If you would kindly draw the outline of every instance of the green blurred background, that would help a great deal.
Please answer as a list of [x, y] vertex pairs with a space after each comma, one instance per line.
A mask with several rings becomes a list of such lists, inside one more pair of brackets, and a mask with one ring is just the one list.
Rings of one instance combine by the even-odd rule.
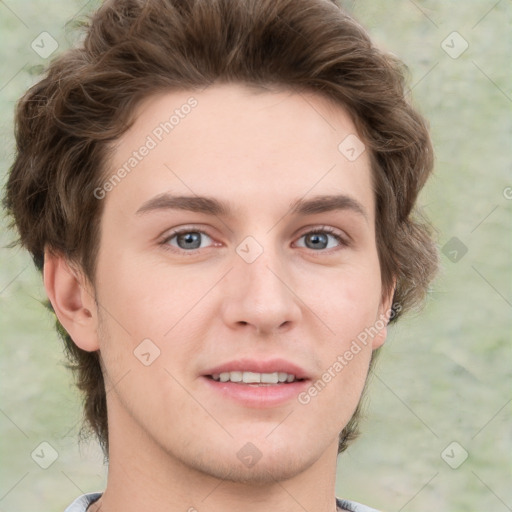
[[[443, 269], [421, 314], [407, 317], [394, 327], [384, 348], [366, 398], [367, 408], [362, 437], [339, 460], [337, 494], [386, 511], [512, 511], [511, 367], [512, 287], [511, 273], [512, 181], [512, 1], [504, 0], [441, 1], [401, 0], [344, 2], [346, 7], [370, 32], [377, 44], [403, 59], [410, 69], [410, 85], [414, 102], [430, 121], [436, 152], [436, 173], [419, 199], [422, 208], [438, 228]], [[25, 252], [4, 247], [15, 237], [2, 218], [0, 261], [1, 404], [0, 409], [1, 461], [0, 512], [62, 510], [80, 493], [104, 489], [106, 474], [101, 453], [95, 443], [77, 445], [77, 435], [81, 419], [80, 398], [75, 391], [50, 317], [40, 303], [44, 296], [41, 280]], [[12, 0], [0, 2], [0, 172], [2, 185], [13, 158], [12, 118], [16, 100], [36, 79], [49, 60], [77, 40], [75, 20], [96, 8], [98, 1], [57, 0], [52, 2]], [[31, 48], [32, 40], [46, 31], [60, 44], [54, 55], [44, 59]], [[59, 456], [47, 470], [36, 464], [40, 442], [49, 442]]]

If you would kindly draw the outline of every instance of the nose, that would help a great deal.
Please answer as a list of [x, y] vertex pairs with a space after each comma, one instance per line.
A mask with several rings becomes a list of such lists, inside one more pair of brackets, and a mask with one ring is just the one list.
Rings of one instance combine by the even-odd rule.
[[294, 289], [295, 284], [292, 273], [283, 258], [267, 249], [254, 261], [248, 262], [235, 253], [233, 268], [226, 277], [224, 284], [221, 314], [224, 322], [232, 329], [240, 329], [251, 330], [258, 335], [263, 336], [275, 334], [289, 330], [299, 322], [302, 312], [300, 299]]

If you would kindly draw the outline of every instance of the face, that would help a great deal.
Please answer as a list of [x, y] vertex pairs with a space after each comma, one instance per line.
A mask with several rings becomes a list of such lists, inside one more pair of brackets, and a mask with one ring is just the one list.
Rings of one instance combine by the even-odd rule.
[[355, 159], [344, 139], [358, 145], [355, 127], [344, 110], [313, 94], [296, 94], [286, 91], [256, 92], [240, 85], [215, 85], [202, 92], [171, 92], [147, 99], [138, 110], [135, 125], [117, 142], [106, 178], [111, 181], [97, 194], [104, 203], [95, 287], [100, 322], [98, 341], [107, 388], [111, 450], [121, 450], [124, 442], [138, 443], [145, 452], [194, 470], [234, 481], [262, 481], [289, 478], [323, 459], [335, 460], [338, 435], [355, 411], [364, 385], [372, 352], [385, 338], [384, 318], [390, 303], [384, 300], [375, 237], [375, 208], [368, 152]]

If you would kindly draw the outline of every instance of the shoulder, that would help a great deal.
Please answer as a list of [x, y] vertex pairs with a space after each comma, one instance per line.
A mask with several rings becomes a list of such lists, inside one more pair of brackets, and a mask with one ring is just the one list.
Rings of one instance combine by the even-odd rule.
[[91, 493], [85, 494], [79, 497], [75, 500], [66, 508], [64, 512], [85, 512], [90, 505], [101, 497], [102, 493], [98, 492], [94, 492], [96, 493]]
[[337, 505], [340, 510], [351, 512], [380, 512], [375, 509], [354, 501], [347, 500], [343, 500], [336, 498]]

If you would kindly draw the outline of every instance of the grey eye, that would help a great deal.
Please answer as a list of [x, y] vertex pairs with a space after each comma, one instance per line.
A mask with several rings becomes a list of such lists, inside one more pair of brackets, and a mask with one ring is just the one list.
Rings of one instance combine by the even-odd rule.
[[167, 242], [171, 245], [175, 246], [183, 250], [190, 250], [197, 249], [201, 248], [201, 245], [205, 238], [211, 241], [210, 237], [204, 233], [199, 231], [182, 231], [184, 232], [177, 233], [170, 237]]
[[304, 245], [299, 244], [299, 246], [304, 247], [311, 249], [317, 250], [328, 249], [341, 245], [341, 239], [336, 235], [325, 232], [311, 232], [303, 235], [299, 240], [304, 239]]

